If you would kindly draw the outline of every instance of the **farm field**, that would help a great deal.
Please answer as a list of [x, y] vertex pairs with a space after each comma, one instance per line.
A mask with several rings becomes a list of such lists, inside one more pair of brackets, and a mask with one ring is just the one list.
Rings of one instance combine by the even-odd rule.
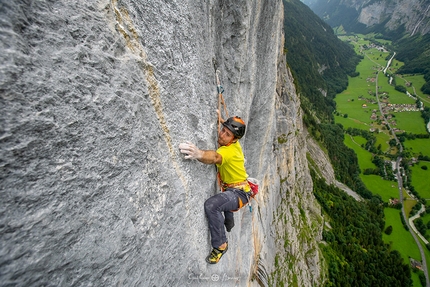
[[411, 151], [413, 155], [417, 157], [420, 154], [430, 157], [430, 139], [417, 139], [413, 140], [406, 140], [404, 143], [406, 150]]
[[388, 202], [390, 198], [398, 198], [399, 196], [399, 191], [397, 186], [397, 182], [390, 181], [382, 179], [381, 176], [375, 175], [365, 175], [361, 174], [360, 177], [368, 189], [372, 191], [373, 193], [378, 194], [379, 194], [384, 202]]
[[[428, 200], [430, 200], [430, 186], [428, 180], [430, 178], [430, 162], [425, 162], [423, 161], [418, 163], [411, 167], [412, 171], [412, 184], [418, 193], [424, 198]], [[425, 170], [421, 168], [423, 166], [427, 166], [428, 168], [429, 169]], [[423, 180], [423, 179], [427, 179], [427, 180]]]
[[408, 256], [409, 256], [418, 260], [420, 260], [421, 256], [418, 248], [412, 236], [403, 226], [400, 219], [400, 210], [392, 208], [385, 208], [384, 212], [386, 220], [385, 224], [385, 228], [391, 225], [393, 227], [393, 231], [391, 235], [383, 234], [383, 239], [393, 247], [393, 249], [407, 251], [405, 252], [400, 252], [405, 262], [408, 262]]
[[[415, 200], [411, 200], [410, 197], [409, 198], [405, 198], [404, 204], [406, 216], [407, 214], [408, 218], [412, 209], [417, 203], [417, 201]], [[406, 193], [404, 192], [403, 194], [405, 195]]]
[[427, 134], [423, 119], [422, 118], [419, 112], [401, 112], [399, 113], [395, 113], [395, 119], [397, 124], [396, 127], [401, 130], [405, 130], [406, 132], [418, 134]]

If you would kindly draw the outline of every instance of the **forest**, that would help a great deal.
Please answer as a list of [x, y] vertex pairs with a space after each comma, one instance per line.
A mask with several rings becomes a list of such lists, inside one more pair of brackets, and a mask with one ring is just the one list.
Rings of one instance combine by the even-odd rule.
[[325, 212], [330, 218], [329, 224], [325, 228], [323, 232], [323, 238], [328, 244], [321, 244], [325, 258], [328, 262], [328, 269], [329, 277], [324, 286], [385, 286], [389, 287], [396, 286], [412, 286], [411, 270], [408, 264], [404, 262], [398, 251], [392, 250], [389, 245], [384, 243], [382, 239], [382, 231], [384, 227], [384, 218], [383, 207], [377, 199], [359, 202], [336, 187], [327, 185], [324, 180], [317, 178], [315, 172], [311, 170], [314, 186], [314, 194]]

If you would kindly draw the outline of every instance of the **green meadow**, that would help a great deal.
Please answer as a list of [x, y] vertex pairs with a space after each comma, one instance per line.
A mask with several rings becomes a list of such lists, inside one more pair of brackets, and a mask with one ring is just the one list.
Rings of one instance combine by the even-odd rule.
[[387, 77], [381, 73], [380, 73], [378, 77], [378, 85], [379, 89], [378, 90], [379, 94], [386, 93], [387, 93], [389, 103], [394, 104], [411, 104], [415, 105], [416, 100], [408, 96], [407, 95], [396, 90], [394, 86], [390, 85]]
[[371, 62], [378, 65], [378, 66], [385, 67], [387, 63], [387, 62], [386, 58], [388, 57], [390, 53], [388, 52], [382, 52], [376, 49], [370, 49], [366, 51], [366, 55]]
[[403, 130], [409, 133], [421, 134], [425, 134], [427, 133], [423, 118], [421, 116], [420, 112], [398, 112], [400, 113], [395, 113], [395, 119], [397, 124], [396, 127], [401, 130]]
[[380, 132], [376, 134], [377, 141], [376, 142], [376, 146], [381, 145], [381, 151], [386, 152], [390, 150], [389, 142], [390, 138], [390, 136], [385, 132]]
[[[430, 185], [428, 181], [427, 181], [430, 177], [430, 162], [428, 162], [422, 161], [418, 163], [411, 167], [412, 171], [411, 180], [412, 178], [412, 184], [417, 192], [424, 198], [428, 200], [430, 200]], [[425, 170], [421, 168], [423, 166], [427, 166], [428, 170]], [[425, 179], [427, 180], [422, 180]]]
[[[360, 177], [368, 189], [374, 193], [380, 195], [384, 202], [388, 202], [390, 198], [398, 198], [399, 196], [397, 182], [389, 181], [382, 179], [381, 176], [375, 175], [364, 175], [361, 171]], [[345, 135], [344, 143], [350, 148], [354, 150], [357, 155], [360, 168], [362, 170], [369, 168], [373, 168], [377, 167], [372, 163], [372, 154], [360, 146], [366, 142], [366, 141], [363, 137], [359, 136], [352, 137], [348, 135]]]
[[399, 198], [399, 192], [398, 187], [396, 182], [385, 180], [380, 176], [376, 175], [365, 175], [361, 174], [360, 177], [368, 189], [372, 191], [373, 193], [378, 194], [379, 194], [384, 202], [388, 202], [390, 198]]
[[367, 130], [371, 127], [369, 125], [356, 119], [349, 117], [346, 118], [342, 116], [336, 116], [335, 114], [335, 119], [336, 123], [341, 123], [346, 130], [349, 127], [363, 129]]
[[372, 163], [372, 154], [361, 147], [361, 143], [366, 143], [365, 139], [359, 136], [353, 137], [349, 135], [345, 135], [344, 142], [348, 147], [354, 150], [357, 155], [359, 164], [361, 170], [363, 170], [367, 168], [373, 168], [377, 167]]
[[356, 145], [360, 146], [366, 144], [367, 140], [364, 137], [360, 136], [352, 136], [354, 137], [349, 136]]
[[[423, 85], [425, 82], [424, 77], [421, 75], [403, 75], [405, 76], [395, 78], [397, 79], [397, 84], [401, 84], [404, 85], [411, 94], [415, 94], [426, 104], [430, 104], [430, 96], [428, 95], [423, 94], [420, 89]], [[406, 82], [410, 83], [413, 85], [411, 86], [406, 86]], [[399, 82], [404, 81], [401, 83]]]
[[406, 140], [404, 143], [405, 148], [409, 151], [416, 157], [418, 157], [418, 155], [430, 156], [430, 139], [417, 139], [413, 140]]
[[383, 237], [384, 241], [390, 244], [394, 249], [398, 250], [402, 250], [401, 254], [406, 263], [409, 261], [409, 256], [417, 260], [421, 260], [421, 256], [418, 247], [409, 231], [404, 228], [400, 219], [400, 214], [401, 210], [396, 209], [392, 208], [384, 208], [385, 220], [385, 228], [391, 225], [393, 228], [393, 232], [389, 235], [383, 233]]

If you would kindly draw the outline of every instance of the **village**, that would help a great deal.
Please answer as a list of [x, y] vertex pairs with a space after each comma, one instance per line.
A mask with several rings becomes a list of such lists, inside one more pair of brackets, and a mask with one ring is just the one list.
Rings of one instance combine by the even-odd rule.
[[[381, 99], [380, 103], [380, 107], [383, 114], [378, 117], [377, 113], [378, 111], [377, 109], [373, 109], [371, 114], [370, 119], [374, 121], [380, 121], [380, 124], [385, 125], [389, 124], [393, 128], [394, 132], [405, 132], [394, 127], [397, 125], [395, 117], [392, 113], [405, 112], [417, 112], [423, 110], [423, 105], [421, 104], [418, 108], [417, 104], [392, 104], [388, 102], [389, 98], [388, 94], [384, 92], [380, 95]], [[376, 100], [371, 98], [365, 98], [359, 95], [358, 100], [362, 100], [367, 102], [362, 104], [362, 108], [364, 109], [368, 108], [368, 104], [377, 104]], [[372, 127], [369, 131], [373, 132], [376, 130]], [[407, 97], [408, 96], [417, 99], [408, 93]]]

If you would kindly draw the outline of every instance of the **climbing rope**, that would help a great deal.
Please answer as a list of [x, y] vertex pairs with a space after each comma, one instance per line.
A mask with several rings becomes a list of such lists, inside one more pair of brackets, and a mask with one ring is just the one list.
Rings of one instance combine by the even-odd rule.
[[224, 108], [223, 109], [227, 119], [228, 118], [228, 114], [227, 107], [225, 103], [223, 95], [224, 89], [221, 85], [220, 77], [220, 73], [221, 73], [218, 69], [218, 65], [217, 61], [214, 57], [212, 60], [215, 71], [216, 80], [218, 96], [218, 108], [219, 116], [217, 120], [218, 124], [218, 132], [220, 132], [221, 126], [223, 120], [222, 115], [222, 109], [220, 108]]
[[228, 113], [226, 105], [224, 99], [223, 94], [224, 90], [225, 89], [221, 86], [219, 77], [220, 71], [218, 70], [216, 70], [216, 80], [217, 84], [218, 100], [218, 110], [220, 114], [221, 118], [219, 116], [218, 121], [218, 132], [220, 131], [221, 127], [221, 121], [222, 115], [221, 117], [222, 112], [221, 107], [222, 105], [225, 114], [227, 119], [228, 117]]

